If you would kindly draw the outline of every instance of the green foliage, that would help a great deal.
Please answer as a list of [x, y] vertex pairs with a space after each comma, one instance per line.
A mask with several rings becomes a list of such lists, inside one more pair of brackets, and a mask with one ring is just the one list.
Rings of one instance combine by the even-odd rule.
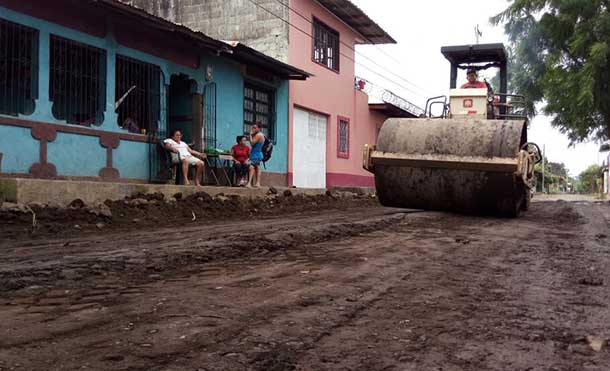
[[[569, 181], [567, 170], [563, 163], [548, 162], [548, 158], [544, 157], [544, 187], [545, 191], [553, 191], [557, 192], [566, 190], [567, 184]], [[543, 172], [542, 163], [540, 163], [535, 165], [535, 172], [537, 187], [538, 191], [542, 191], [542, 176]]]
[[581, 193], [593, 194], [598, 192], [602, 181], [602, 174], [603, 168], [598, 165], [591, 165], [585, 170], [579, 174], [579, 181], [577, 190]]
[[610, 0], [512, 0], [512, 4], [502, 13], [492, 18], [493, 24], [504, 24], [511, 43], [509, 73], [509, 91], [523, 93], [531, 104], [528, 108], [531, 115], [536, 114], [535, 105], [541, 102], [546, 103], [542, 111], [553, 117], [552, 124], [568, 136], [573, 143], [590, 139], [610, 139], [610, 55]]
[[547, 162], [547, 167], [550, 173], [553, 174], [559, 178], [566, 180], [568, 179], [568, 173], [565, 164], [561, 163], [551, 162]]

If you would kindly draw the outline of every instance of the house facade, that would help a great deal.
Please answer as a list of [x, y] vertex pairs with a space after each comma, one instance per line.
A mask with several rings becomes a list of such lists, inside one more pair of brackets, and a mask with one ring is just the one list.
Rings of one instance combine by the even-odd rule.
[[267, 133], [276, 143], [272, 160], [267, 165], [266, 184], [284, 185], [288, 178], [288, 95], [290, 79], [307, 79], [307, 73], [240, 44], [228, 44], [114, 0], [59, 0], [51, 2], [43, 0], [0, 0], [0, 176], [137, 182], [160, 181], [164, 153], [159, 143], [175, 129], [182, 129], [186, 141], [199, 150], [210, 147], [228, 149], [234, 144], [236, 136], [248, 129], [243, 117], [267, 123]]
[[361, 44], [382, 44], [396, 42], [361, 10], [348, 0], [154, 0], [123, 0], [150, 12], [224, 40], [237, 40], [284, 62], [313, 74], [306, 82], [289, 82], [288, 121], [288, 184], [300, 187], [323, 188], [333, 186], [374, 186], [374, 177], [362, 169], [362, 148], [365, 143], [375, 143], [379, 127], [392, 112], [380, 107], [369, 107], [368, 96], [355, 82], [355, 46]]

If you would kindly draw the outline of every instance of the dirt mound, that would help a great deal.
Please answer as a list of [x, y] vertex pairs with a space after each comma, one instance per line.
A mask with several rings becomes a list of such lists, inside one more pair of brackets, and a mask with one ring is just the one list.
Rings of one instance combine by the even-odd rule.
[[564, 223], [581, 224], [585, 223], [583, 216], [568, 202], [560, 200], [555, 202], [559, 205], [555, 213], [553, 220], [559, 223]]
[[67, 232], [86, 232], [122, 228], [148, 228], [160, 225], [167, 226], [196, 222], [215, 220], [259, 218], [317, 210], [336, 209], [373, 205], [377, 205], [377, 199], [368, 195], [328, 193], [324, 195], [293, 195], [290, 191], [279, 194], [271, 193], [264, 197], [250, 198], [231, 195], [218, 194], [213, 196], [205, 192], [200, 192], [184, 197], [180, 192], [169, 198], [160, 193], [146, 194], [138, 193], [120, 200], [106, 200], [103, 204], [87, 205], [80, 199], [74, 201], [66, 208], [50, 205], [35, 204], [27, 205], [4, 204], [0, 210], [0, 237], [10, 239], [30, 238]]

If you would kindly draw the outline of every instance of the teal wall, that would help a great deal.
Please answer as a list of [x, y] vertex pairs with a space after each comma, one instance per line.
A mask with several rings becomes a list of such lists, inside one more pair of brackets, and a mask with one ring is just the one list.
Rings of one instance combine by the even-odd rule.
[[[57, 133], [56, 139], [48, 144], [47, 154], [49, 163], [53, 163], [56, 167], [58, 174], [69, 176], [97, 176], [100, 169], [106, 166], [106, 149], [100, 146], [98, 137], [81, 135], [68, 133]], [[66, 157], [70, 157], [70, 161], [66, 161]]]
[[266, 171], [281, 173], [287, 173], [288, 133], [288, 81], [276, 79], [274, 83], [266, 82], [242, 76], [239, 65], [221, 58], [208, 56], [203, 58], [203, 64], [213, 66], [214, 78], [217, 84], [217, 98], [218, 102], [217, 115], [217, 148], [230, 149], [236, 142], [236, 135], [243, 135], [244, 109], [244, 81], [249, 81], [275, 89], [276, 135], [272, 159], [266, 165]]
[[3, 154], [2, 165], [2, 172], [24, 173], [28, 173], [31, 164], [39, 161], [40, 153], [40, 143], [32, 138], [30, 129], [18, 127], [4, 126], [0, 126], [0, 150]]
[[[228, 150], [234, 143], [235, 136], [243, 132], [243, 94], [244, 78], [239, 64], [226, 58], [207, 55], [202, 55], [199, 69], [192, 69], [118, 44], [110, 32], [105, 38], [100, 38], [4, 8], [0, 6], [0, 18], [31, 27], [39, 30], [39, 61], [38, 96], [34, 113], [26, 116], [20, 115], [22, 119], [65, 125], [71, 125], [53, 117], [51, 111], [52, 104], [49, 100], [49, 36], [53, 34], [104, 49], [107, 55], [106, 96], [107, 104], [102, 125], [90, 128], [110, 132], [127, 133], [117, 125], [117, 115], [114, 111], [115, 93], [115, 58], [117, 53], [159, 66], [162, 72], [160, 130], [167, 130], [166, 115], [167, 94], [171, 75], [183, 74], [196, 81], [198, 93], [202, 93], [206, 68], [209, 64], [213, 69], [213, 79], [217, 86], [217, 146]], [[48, 161], [55, 165], [59, 176], [97, 176], [101, 168], [105, 166], [106, 150], [100, 146], [98, 138], [85, 135], [58, 133], [57, 139], [48, 143]], [[39, 161], [39, 142], [32, 137], [30, 129], [0, 125], [0, 152], [4, 154], [1, 171], [5, 173], [27, 173], [31, 164]], [[273, 157], [267, 167], [267, 171], [287, 173], [288, 81], [278, 81], [270, 86], [276, 88], [276, 142]], [[122, 178], [146, 179], [148, 175], [148, 143], [123, 140], [113, 153], [113, 166], [118, 169]], [[83, 155], [85, 159], [78, 158], [74, 154]]]
[[288, 131], [289, 121], [288, 110], [289, 88], [289, 82], [286, 80], [282, 80], [276, 91], [276, 142], [274, 149], [273, 156], [268, 167], [269, 171], [287, 173], [288, 165]]
[[140, 142], [126, 141], [121, 141], [119, 147], [113, 151], [113, 166], [118, 169], [121, 175], [128, 174], [130, 178], [141, 179], [147, 179], [149, 172], [149, 146], [154, 145]]

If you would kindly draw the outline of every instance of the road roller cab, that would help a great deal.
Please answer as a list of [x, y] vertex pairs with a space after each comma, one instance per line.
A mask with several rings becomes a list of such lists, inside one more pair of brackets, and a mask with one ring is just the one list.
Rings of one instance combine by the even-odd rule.
[[[507, 76], [507, 53], [502, 43], [483, 44], [441, 47], [441, 52], [450, 63], [449, 100], [443, 96], [435, 97], [428, 100], [425, 111], [428, 117], [458, 118], [462, 117], [473, 118], [520, 120], [526, 121], [528, 116], [524, 96], [517, 94], [509, 94], [507, 90], [508, 83]], [[485, 80], [486, 89], [459, 89], [457, 82], [459, 70], [473, 70], [478, 72], [496, 68], [499, 72], [498, 86], [494, 87]], [[433, 114], [433, 108], [445, 104], [442, 114]]]
[[[541, 159], [537, 145], [527, 142], [527, 116], [525, 100], [521, 95], [507, 94], [507, 63], [506, 52], [502, 44], [479, 44], [473, 45], [441, 47], [441, 52], [451, 64], [449, 97], [439, 96], [427, 100], [424, 117], [414, 119], [390, 118], [382, 125], [376, 145], [364, 145], [363, 168], [375, 174], [376, 192], [381, 203], [386, 206], [432, 210], [442, 210], [482, 214], [496, 214], [514, 217], [528, 208], [534, 180], [533, 171], [535, 163]], [[494, 92], [490, 84], [486, 82], [487, 89], [456, 89], [458, 69], [483, 70], [493, 67], [500, 69], [499, 92]]]

